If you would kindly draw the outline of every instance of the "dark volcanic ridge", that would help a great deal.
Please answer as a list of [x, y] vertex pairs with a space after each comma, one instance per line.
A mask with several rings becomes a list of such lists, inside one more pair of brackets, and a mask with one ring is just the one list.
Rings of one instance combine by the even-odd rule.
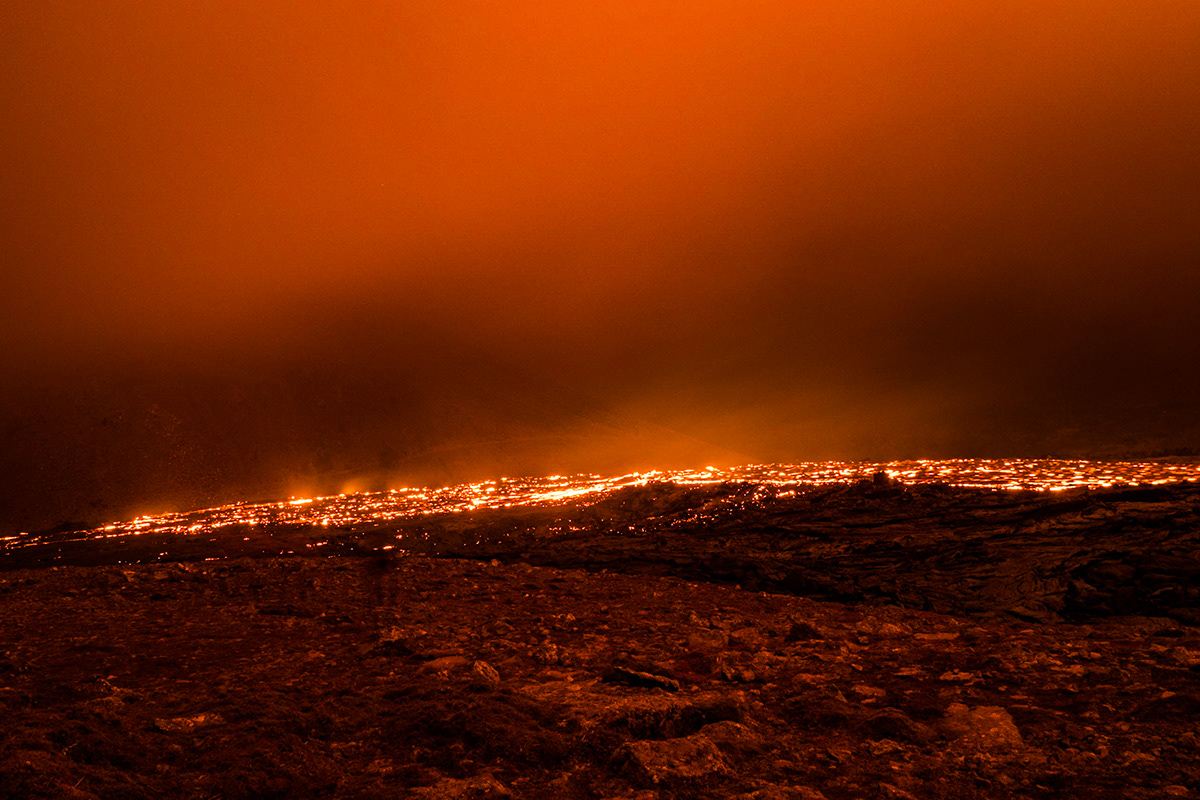
[[72, 532], [42, 535], [40, 544], [3, 550], [0, 568], [209, 560], [248, 556], [298, 555], [320, 557], [369, 554], [383, 560], [414, 554], [675, 577], [846, 602], [879, 602], [944, 613], [1010, 616], [1036, 622], [1082, 621], [1127, 614], [1166, 616], [1187, 624], [1200, 624], [1200, 489], [1195, 483], [1046, 492], [969, 489], [936, 484], [900, 484], [880, 474], [872, 482], [792, 489], [741, 483], [698, 487], [661, 483], [623, 489], [600, 501], [581, 501], [554, 507], [528, 507], [430, 515], [352, 528], [236, 525], [195, 535], [153, 534], [83, 538]]

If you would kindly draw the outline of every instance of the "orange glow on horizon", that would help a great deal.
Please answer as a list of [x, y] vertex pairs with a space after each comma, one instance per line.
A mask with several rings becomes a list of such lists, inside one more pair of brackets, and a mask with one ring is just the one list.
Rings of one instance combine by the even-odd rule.
[[[411, 489], [353, 493], [266, 503], [240, 503], [195, 511], [146, 516], [78, 533], [79, 538], [112, 538], [149, 533], [190, 535], [213, 532], [234, 525], [308, 525], [349, 527], [436, 514], [518, 507], [550, 507], [576, 500], [596, 502], [622, 489], [662, 481], [690, 487], [735, 482], [794, 488], [780, 493], [785, 496], [806, 487], [865, 480], [881, 471], [904, 483], [945, 483], [957, 486], [990, 489], [1060, 491], [1075, 488], [1104, 488], [1120, 485], [1158, 485], [1187, 480], [1200, 480], [1200, 464], [1166, 464], [1154, 462], [1110, 462], [1021, 459], [951, 459], [877, 463], [847, 462], [753, 465], [724, 469], [709, 467], [699, 470], [654, 470], [609, 477], [594, 475], [552, 476], [540, 478], [503, 478], [437, 489]], [[23, 535], [0, 541], [17, 548], [41, 543], [41, 536]]]
[[[1127, 458], [1200, 450], [1200, 326], [1200, 42], [1197, 0], [822, 2], [771, 0], [441, 1], [5, 0], [0, 74], [0, 533], [79, 526], [174, 508], [289, 496], [312, 503], [248, 505], [198, 521], [287, 518], [288, 509], [326, 526], [377, 509], [585, 499], [593, 485], [572, 474], [460, 490], [399, 488], [386, 496], [369, 491], [400, 482], [445, 486], [491, 474], [616, 473], [663, 467], [947, 455]], [[984, 485], [1005, 485], [1004, 470], [975, 476]]]

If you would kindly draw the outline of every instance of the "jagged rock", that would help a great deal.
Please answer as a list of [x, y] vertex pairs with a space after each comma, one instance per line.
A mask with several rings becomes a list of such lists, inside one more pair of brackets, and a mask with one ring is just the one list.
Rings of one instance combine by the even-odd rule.
[[903, 746], [893, 740], [884, 738], [886, 739], [867, 740], [866, 749], [873, 755], [878, 757], [885, 756], [900, 752], [903, 752]]
[[447, 778], [432, 786], [414, 789], [412, 796], [424, 800], [499, 800], [513, 797], [512, 791], [491, 776], [485, 775], [467, 779], [459, 779]]
[[472, 665], [472, 675], [481, 683], [485, 685], [492, 686], [498, 685], [501, 681], [499, 673], [497, 670], [485, 661], [477, 660]]
[[801, 786], [791, 786], [769, 785], [746, 794], [739, 795], [737, 800], [826, 800], [826, 796], [817, 790]]
[[886, 696], [887, 691], [878, 687], [865, 684], [855, 684], [850, 687], [852, 692], [864, 700], [864, 702], [872, 701]]
[[756, 628], [752, 627], [745, 627], [732, 631], [729, 635], [729, 645], [735, 648], [755, 651], [762, 650], [766, 643], [766, 638], [762, 632]]
[[733, 721], [726, 720], [705, 725], [700, 732], [716, 745], [726, 756], [730, 757], [751, 755], [761, 752], [767, 747], [763, 739], [747, 726]]
[[480, 630], [486, 636], [506, 636], [513, 632], [514, 628], [507, 619], [500, 619], [488, 623], [482, 626]]
[[971, 708], [959, 702], [950, 705], [940, 727], [942, 733], [963, 748], [985, 753], [1001, 753], [1010, 751], [1023, 746], [1022, 737], [1011, 716], [1006, 710], [998, 706], [980, 706]]
[[608, 708], [599, 721], [605, 729], [625, 732], [637, 739], [667, 739], [690, 735], [701, 731], [704, 727], [723, 722], [737, 722], [743, 718], [744, 708], [739, 698], [721, 694], [703, 694], [684, 700], [676, 695], [642, 695], [628, 698]]
[[721, 651], [728, 647], [730, 641], [729, 635], [722, 631], [705, 629], [689, 633], [687, 639], [687, 645], [690, 651], [701, 653], [711, 653]]
[[360, 652], [365, 655], [369, 654], [381, 656], [404, 657], [414, 655], [414, 652], [408, 641], [406, 632], [401, 628], [393, 626], [379, 632], [378, 640], [361, 647]]
[[921, 745], [927, 744], [933, 741], [935, 737], [934, 731], [928, 726], [913, 720], [905, 713], [895, 708], [884, 708], [863, 720], [860, 726], [869, 737], [879, 739], [889, 739]]
[[532, 653], [532, 657], [535, 662], [545, 666], [557, 665], [560, 660], [559, 648], [553, 643], [546, 641], [535, 647]]
[[435, 672], [446, 672], [463, 669], [470, 665], [472, 662], [464, 656], [458, 655], [449, 655], [433, 659], [425, 663], [423, 667], [426, 671]]
[[842, 728], [861, 718], [865, 712], [861, 706], [849, 703], [839, 690], [823, 686], [815, 688], [795, 694], [788, 701], [784, 709], [789, 718], [799, 724], [813, 728]]
[[772, 681], [777, 674], [776, 667], [781, 658], [770, 653], [763, 652], [755, 655], [751, 660], [749, 666], [751, 670], [755, 673], [756, 677], [764, 681]]
[[155, 718], [154, 727], [161, 731], [168, 732], [190, 732], [197, 729], [223, 724], [225, 720], [221, 715], [214, 713], [201, 713], [190, 716], [169, 718]]
[[804, 620], [794, 620], [791, 624], [789, 631], [784, 640], [788, 642], [806, 641], [823, 638], [821, 633], [811, 622]]
[[1185, 667], [1194, 668], [1200, 665], [1200, 650], [1191, 650], [1181, 647], [1173, 647], [1168, 652], [1169, 657], [1176, 663]]
[[626, 685], [661, 689], [677, 693], [680, 689], [679, 681], [669, 677], [631, 669], [621, 666], [613, 666], [604, 676], [605, 681], [613, 683], [622, 683]]
[[732, 654], [723, 654], [717, 658], [716, 674], [725, 681], [737, 683], [752, 683], [760, 680], [759, 674], [751, 667], [737, 663], [736, 656]]
[[621, 764], [621, 772], [643, 786], [656, 786], [661, 784], [701, 780], [728, 773], [729, 766], [716, 745], [701, 733], [692, 736], [658, 741], [634, 741], [622, 746], [614, 756], [614, 762]]

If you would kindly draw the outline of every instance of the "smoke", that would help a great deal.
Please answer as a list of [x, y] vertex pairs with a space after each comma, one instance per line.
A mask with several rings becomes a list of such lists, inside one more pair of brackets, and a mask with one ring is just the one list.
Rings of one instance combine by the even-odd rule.
[[104, 9], [19, 1], [4, 10], [7, 41], [0, 58], [1, 339], [4, 515], [24, 526], [317, 488], [445, 481], [502, 473], [626, 468], [711, 461], [972, 455], [1143, 454], [1200, 445], [1194, 407], [1200, 238], [1200, 13], [1193, 3], [1021, 3], [993, 9], [945, 0], [913, 8], [857, 4], [615, 2], [588, 9], [553, 3], [358, 3], [353, 10], [310, 0], [279, 5], [106, 3]]

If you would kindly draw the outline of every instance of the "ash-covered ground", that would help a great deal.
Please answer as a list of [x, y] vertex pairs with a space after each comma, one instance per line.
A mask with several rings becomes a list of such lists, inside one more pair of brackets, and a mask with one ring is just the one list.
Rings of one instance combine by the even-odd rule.
[[210, 540], [52, 543], [6, 556], [0, 585], [0, 714], [0, 797], [671, 798], [1162, 798], [1200, 794], [1200, 559], [1200, 487], [1187, 484], [1045, 494], [896, 485], [884, 480], [788, 493], [752, 485], [638, 487], [596, 504], [449, 515], [351, 530], [231, 530], [223, 552]]

